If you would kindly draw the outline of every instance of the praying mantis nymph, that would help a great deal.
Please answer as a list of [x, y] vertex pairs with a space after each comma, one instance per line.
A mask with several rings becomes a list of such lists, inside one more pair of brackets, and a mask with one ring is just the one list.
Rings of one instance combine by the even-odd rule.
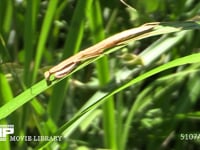
[[154, 22], [152, 23], [148, 23], [143, 25], [139, 27], [126, 30], [107, 38], [104, 40], [84, 50], [83, 50], [76, 54], [68, 58], [57, 65], [51, 68], [47, 71], [44, 74], [46, 80], [49, 81], [50, 81], [50, 77], [53, 75], [55, 79], [59, 79], [62, 78], [71, 72], [77, 65], [79, 63], [82, 61], [90, 59], [98, 56], [102, 54], [105, 49], [112, 48], [112, 47], [120, 45], [134, 37], [139, 36], [146, 33], [147, 32], [151, 31], [155, 26], [159, 24], [158, 22]]

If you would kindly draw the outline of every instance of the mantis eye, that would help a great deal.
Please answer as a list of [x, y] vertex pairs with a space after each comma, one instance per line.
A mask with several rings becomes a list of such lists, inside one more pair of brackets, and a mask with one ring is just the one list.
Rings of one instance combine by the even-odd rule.
[[44, 74], [45, 79], [48, 80], [49, 80], [50, 76], [51, 75], [49, 71], [46, 71]]

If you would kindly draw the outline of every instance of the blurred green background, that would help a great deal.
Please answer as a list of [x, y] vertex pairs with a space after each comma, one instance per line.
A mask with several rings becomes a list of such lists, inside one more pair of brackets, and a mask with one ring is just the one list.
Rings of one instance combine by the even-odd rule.
[[[182, 65], [159, 73], [130, 86], [124, 90], [119, 90], [114, 96], [110, 96], [100, 107], [94, 108], [89, 112], [79, 113], [86, 104], [97, 101], [101, 91], [111, 95], [113, 90], [121, 87], [132, 79], [168, 62], [200, 51], [200, 30], [189, 30], [178, 33], [162, 35], [127, 43], [127, 46], [90, 64], [72, 75], [42, 92], [28, 103], [24, 105], [5, 118], [0, 120], [0, 124], [15, 124], [15, 136], [43, 136], [62, 135], [64, 139], [60, 142], [52, 142], [48, 143], [35, 141], [28, 142], [24, 141], [12, 142], [8, 140], [0, 143], [0, 148], [5, 150], [14, 149], [75, 149], [79, 150], [96, 149], [111, 149], [115, 150], [136, 149], [186, 149], [190, 150], [197, 149], [200, 144], [200, 128], [199, 124], [200, 110], [200, 75], [200, 64]], [[200, 12], [200, 2], [196, 0], [127, 0], [128, 7], [118, 0], [66, 0], [62, 1], [56, 0], [0, 0], [0, 102], [1, 106], [10, 101], [44, 78], [42, 73], [62, 60], [112, 35], [128, 29], [133, 28], [148, 22], [183, 22], [189, 20], [198, 20]], [[139, 67], [123, 58], [124, 54], [142, 54], [149, 51], [144, 60], [148, 62], [145, 67]]]

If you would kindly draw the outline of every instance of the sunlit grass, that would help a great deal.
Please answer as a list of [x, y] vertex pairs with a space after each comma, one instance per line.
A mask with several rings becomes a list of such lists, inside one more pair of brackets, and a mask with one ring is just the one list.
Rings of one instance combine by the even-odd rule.
[[[39, 142], [35, 141], [29, 142], [22, 141], [16, 142], [0, 142], [0, 149], [8, 150], [13, 148], [20, 149], [37, 148], [58, 149], [103, 148], [120, 150], [131, 149], [158, 149], [162, 148], [169, 149], [197, 148], [200, 143], [195, 140], [184, 144], [180, 139], [180, 133], [198, 133], [199, 129], [198, 122], [199, 112], [198, 101], [200, 96], [199, 61], [199, 29], [198, 15], [200, 3], [185, 0], [170, 3], [166, 0], [161, 2], [157, 1], [153, 3], [148, 0], [129, 2], [137, 11], [132, 11], [118, 1], [113, 0], [108, 3], [104, 1], [59, 1], [55, 0], [45, 1], [35, 0], [18, 2], [7, 0], [0, 3], [0, 31], [1, 35], [0, 46], [0, 112], [1, 124], [15, 124], [15, 136], [63, 136], [62, 142]], [[132, 39], [124, 45], [107, 50], [99, 57], [85, 61], [63, 79], [53, 81], [49, 86], [43, 76], [44, 71], [66, 58], [116, 33], [150, 22], [158, 22], [166, 22], [159, 25], [153, 30]], [[194, 17], [196, 22], [184, 22]], [[136, 57], [132, 54], [137, 54], [137, 62], [132, 59]]]

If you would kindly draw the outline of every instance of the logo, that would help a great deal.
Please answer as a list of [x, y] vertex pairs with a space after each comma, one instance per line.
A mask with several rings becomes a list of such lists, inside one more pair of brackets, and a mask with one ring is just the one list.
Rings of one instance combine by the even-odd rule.
[[[37, 136], [31, 136], [27, 135], [23, 136], [18, 136], [12, 135], [10, 134], [14, 134], [14, 125], [0, 125], [0, 141], [4, 141], [8, 140], [12, 142], [21, 141], [30, 141], [28, 142], [33, 141], [62, 141], [62, 138], [64, 137], [60, 136], [43, 136], [45, 135]], [[7, 136], [10, 135], [9, 137]]]
[[0, 141], [6, 141], [7, 134], [8, 135], [15, 133], [14, 132], [14, 125], [0, 125]]

